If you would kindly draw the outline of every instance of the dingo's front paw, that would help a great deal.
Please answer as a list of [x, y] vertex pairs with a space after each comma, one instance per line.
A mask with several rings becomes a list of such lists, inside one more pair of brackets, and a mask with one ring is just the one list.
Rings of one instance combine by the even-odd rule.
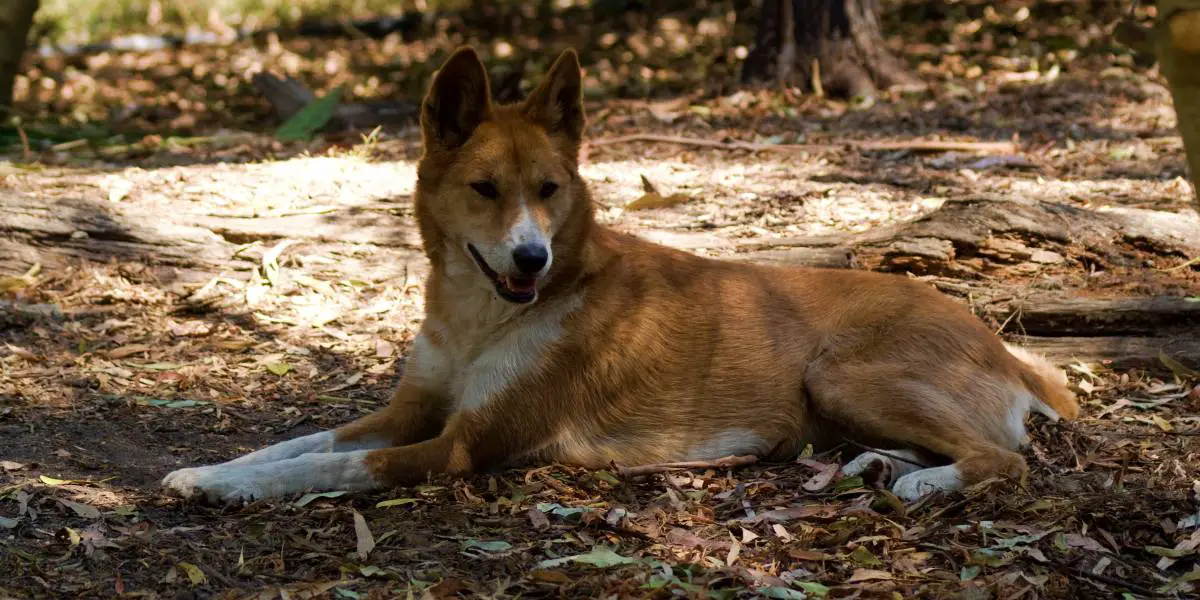
[[245, 503], [264, 498], [266, 494], [260, 485], [251, 477], [246, 468], [234, 466], [206, 466], [180, 469], [169, 473], [161, 482], [163, 487], [185, 499], [195, 499], [213, 504], [241, 502]]

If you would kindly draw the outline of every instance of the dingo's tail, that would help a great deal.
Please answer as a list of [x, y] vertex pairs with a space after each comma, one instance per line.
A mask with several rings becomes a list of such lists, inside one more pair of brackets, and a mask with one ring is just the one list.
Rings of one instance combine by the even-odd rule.
[[1074, 393], [1069, 389], [1066, 374], [1044, 357], [1028, 350], [1011, 344], [1004, 343], [1010, 353], [1022, 363], [1021, 380], [1038, 401], [1034, 403], [1033, 409], [1054, 421], [1061, 417], [1069, 420], [1078, 417], [1080, 409]]

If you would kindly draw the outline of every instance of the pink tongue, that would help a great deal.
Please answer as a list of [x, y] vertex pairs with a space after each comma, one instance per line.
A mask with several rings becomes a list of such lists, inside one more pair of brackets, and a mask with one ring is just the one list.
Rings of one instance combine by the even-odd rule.
[[515, 292], [529, 292], [534, 290], [536, 286], [536, 280], [534, 279], [506, 277], [505, 281], [506, 287]]

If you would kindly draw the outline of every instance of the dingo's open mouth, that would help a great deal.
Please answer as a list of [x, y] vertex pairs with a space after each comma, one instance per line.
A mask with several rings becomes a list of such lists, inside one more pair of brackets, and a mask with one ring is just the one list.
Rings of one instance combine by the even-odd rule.
[[511, 302], [518, 303], [528, 303], [533, 301], [536, 297], [537, 292], [536, 287], [537, 279], [532, 277], [517, 277], [500, 275], [489, 266], [486, 261], [474, 246], [468, 242], [467, 248], [481, 270], [490, 280], [501, 297]]

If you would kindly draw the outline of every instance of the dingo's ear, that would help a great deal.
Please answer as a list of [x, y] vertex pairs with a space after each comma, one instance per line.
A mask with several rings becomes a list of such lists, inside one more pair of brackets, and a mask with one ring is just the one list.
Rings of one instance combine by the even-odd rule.
[[546, 129], [552, 135], [560, 135], [565, 136], [577, 154], [585, 125], [581, 71], [577, 53], [571, 48], [562, 53], [552, 66], [544, 81], [529, 95], [524, 104], [523, 111], [526, 116]]
[[469, 138], [479, 124], [487, 118], [491, 111], [490, 87], [487, 73], [475, 50], [470, 47], [462, 47], [455, 51], [439, 70], [422, 104], [421, 123], [425, 145], [440, 147], [447, 150], [459, 147]]

